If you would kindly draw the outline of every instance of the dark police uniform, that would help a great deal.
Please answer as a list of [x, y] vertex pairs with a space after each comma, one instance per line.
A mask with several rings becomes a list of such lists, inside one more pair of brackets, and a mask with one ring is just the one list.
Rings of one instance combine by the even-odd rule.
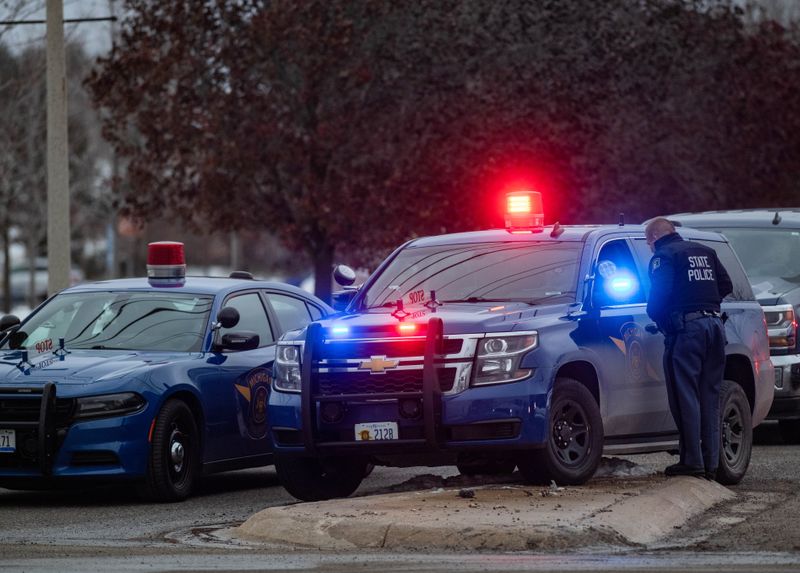
[[719, 402], [725, 362], [725, 340], [723, 323], [720, 317], [720, 301], [732, 291], [732, 282], [727, 272], [718, 259], [714, 250], [699, 243], [684, 240], [675, 232], [656, 240], [654, 253], [649, 266], [651, 292], [646, 311], [665, 335], [664, 369], [666, 374], [669, 405], [680, 434], [680, 463], [685, 467], [683, 473], [712, 475], [717, 469], [719, 457]]

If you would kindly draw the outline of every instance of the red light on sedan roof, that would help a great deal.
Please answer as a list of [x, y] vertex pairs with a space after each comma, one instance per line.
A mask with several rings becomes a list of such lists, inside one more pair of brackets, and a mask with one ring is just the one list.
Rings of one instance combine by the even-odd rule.
[[508, 230], [513, 231], [525, 230], [530, 231], [541, 231], [543, 227], [543, 210], [541, 193], [533, 191], [517, 191], [506, 194], [506, 202], [505, 225]]
[[148, 278], [162, 279], [177, 278], [183, 278], [186, 274], [186, 264], [183, 243], [177, 242], [164, 241], [149, 243], [148, 246], [147, 269]]

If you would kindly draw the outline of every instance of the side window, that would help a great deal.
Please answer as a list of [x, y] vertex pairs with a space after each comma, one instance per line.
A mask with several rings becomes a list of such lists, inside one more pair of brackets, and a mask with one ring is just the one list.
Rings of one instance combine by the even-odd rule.
[[739, 260], [728, 243], [713, 241], [697, 241], [713, 249], [714, 249], [720, 261], [725, 268], [729, 275], [733, 284], [733, 292], [725, 300], [746, 301], [751, 301], [755, 299], [750, 283], [745, 273]]
[[225, 306], [229, 306], [234, 308], [239, 312], [240, 318], [239, 323], [231, 329], [221, 329], [221, 334], [236, 331], [249, 331], [257, 333], [260, 338], [259, 346], [262, 347], [270, 344], [274, 342], [274, 338], [272, 334], [263, 303], [257, 293], [248, 293], [230, 298], [225, 302]]
[[281, 328], [285, 331], [301, 328], [308, 324], [313, 320], [304, 301], [298, 298], [274, 293], [267, 293], [267, 297], [271, 304], [280, 324]]
[[595, 305], [604, 306], [639, 304], [645, 303], [645, 293], [634, 258], [625, 239], [611, 240], [602, 246], [597, 258], [596, 276], [593, 292]]
[[309, 312], [311, 316], [312, 321], [318, 320], [322, 318], [323, 314], [322, 310], [318, 307], [310, 303], [306, 303]]
[[639, 238], [633, 240], [634, 248], [635, 253], [641, 263], [640, 267], [641, 271], [642, 285], [645, 293], [649, 293], [650, 289], [650, 279], [648, 274], [649, 264], [653, 254], [650, 248], [647, 244], [645, 238], [637, 239]]

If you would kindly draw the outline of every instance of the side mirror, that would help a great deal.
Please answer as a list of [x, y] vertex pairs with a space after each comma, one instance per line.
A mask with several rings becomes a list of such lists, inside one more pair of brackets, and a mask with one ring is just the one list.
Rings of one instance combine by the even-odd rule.
[[340, 311], [344, 310], [355, 297], [359, 290], [355, 288], [350, 288], [342, 291], [339, 291], [332, 294], [332, 305], [334, 309]]
[[229, 329], [234, 327], [240, 322], [240, 315], [237, 309], [230, 307], [224, 307], [218, 312], [217, 319], [222, 328]]
[[583, 282], [583, 293], [582, 306], [584, 311], [596, 310], [595, 297], [595, 290], [597, 279], [596, 267], [592, 269], [592, 273], [585, 276]]
[[15, 331], [9, 334], [8, 340], [9, 348], [15, 350], [22, 348], [23, 345], [28, 337], [27, 333], [23, 331]]
[[356, 274], [353, 269], [345, 265], [338, 265], [334, 268], [333, 277], [337, 284], [344, 286], [350, 286], [356, 281]]
[[20, 319], [15, 315], [5, 315], [0, 318], [0, 332], [3, 332], [9, 329], [21, 324]]
[[220, 347], [223, 350], [230, 350], [237, 351], [250, 350], [258, 348], [260, 343], [260, 336], [254, 332], [244, 331], [233, 333], [227, 333], [222, 336]]

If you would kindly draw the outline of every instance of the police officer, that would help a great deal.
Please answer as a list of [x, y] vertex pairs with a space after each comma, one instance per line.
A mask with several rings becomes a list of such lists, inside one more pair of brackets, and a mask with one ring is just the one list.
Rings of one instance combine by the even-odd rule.
[[665, 468], [665, 475], [693, 475], [714, 479], [719, 461], [720, 395], [725, 363], [725, 342], [723, 322], [720, 317], [720, 302], [733, 289], [730, 277], [712, 249], [699, 243], [685, 240], [676, 232], [673, 224], [665, 218], [656, 218], [648, 224], [645, 231], [647, 242], [654, 254], [648, 267], [652, 288], [646, 311], [665, 335], [664, 365], [670, 409], [680, 434], [680, 461]]

